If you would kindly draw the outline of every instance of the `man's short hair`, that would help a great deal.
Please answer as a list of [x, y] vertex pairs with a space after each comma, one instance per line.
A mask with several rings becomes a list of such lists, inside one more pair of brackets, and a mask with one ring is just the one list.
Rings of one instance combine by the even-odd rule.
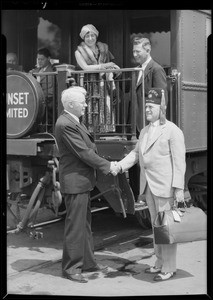
[[42, 55], [43, 55], [48, 58], [49, 57], [51, 57], [50, 51], [46, 48], [40, 48], [37, 52], [37, 54]]
[[147, 38], [145, 38], [140, 35], [136, 35], [133, 39], [133, 45], [136, 45], [141, 44], [142, 46], [142, 48], [146, 49], [144, 50], [150, 49], [151, 51], [151, 44], [149, 39]]
[[78, 101], [86, 97], [87, 91], [82, 87], [78, 86], [74, 86], [62, 91], [61, 97], [61, 101], [65, 109], [66, 109], [68, 103], [74, 101]]

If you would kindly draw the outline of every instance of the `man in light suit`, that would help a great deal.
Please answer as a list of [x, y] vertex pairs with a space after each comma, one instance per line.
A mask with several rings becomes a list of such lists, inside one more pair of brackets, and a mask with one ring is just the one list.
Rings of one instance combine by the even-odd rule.
[[[184, 181], [186, 164], [185, 163], [185, 145], [183, 133], [176, 125], [165, 118], [166, 109], [164, 91], [158, 88], [149, 90], [145, 103], [146, 111], [146, 118], [150, 123], [141, 130], [139, 138], [135, 148], [123, 159], [117, 165], [117, 171], [112, 174], [116, 175], [118, 171], [124, 172], [138, 162], [140, 165], [140, 194], [146, 193], [146, 201], [150, 212], [152, 224], [158, 211], [168, 210], [174, 203], [174, 199], [178, 202], [184, 201]], [[177, 245], [156, 245], [154, 241], [154, 246], [155, 254], [157, 258], [154, 266], [145, 270], [145, 272], [153, 274], [158, 273], [154, 278], [155, 281], [169, 280], [176, 272], [176, 253]]]
[[[136, 95], [137, 99], [136, 114], [136, 136], [138, 137], [143, 126], [143, 117], [142, 119], [144, 109], [143, 104], [143, 88], [144, 90], [144, 94], [147, 98], [148, 90], [152, 88], [160, 88], [164, 90], [166, 101], [168, 97], [167, 92], [167, 85], [166, 74], [162, 66], [161, 66], [151, 58], [151, 44], [148, 38], [144, 38], [140, 33], [134, 37], [133, 42], [133, 56], [136, 62], [140, 65], [137, 66], [143, 69], [144, 75], [144, 83], [142, 78], [142, 71], [139, 72], [138, 77], [136, 83]], [[136, 164], [130, 171], [130, 183], [132, 187], [135, 197], [139, 194], [139, 183], [137, 179], [139, 176], [139, 168]]]
[[93, 241], [91, 228], [90, 192], [96, 184], [96, 169], [100, 170], [106, 175], [113, 170], [114, 164], [101, 157], [97, 153], [97, 149], [92, 136], [85, 126], [80, 122], [79, 118], [84, 115], [87, 105], [85, 101], [86, 90], [82, 87], [74, 86], [62, 92], [61, 100], [64, 108], [64, 110], [57, 120], [55, 128], [55, 135], [59, 150], [60, 159], [59, 162], [59, 177], [61, 193], [63, 194], [67, 211], [65, 222], [63, 247], [62, 268], [63, 276], [70, 280], [84, 283], [88, 282], [82, 274], [83, 271], [100, 271], [105, 270], [108, 268], [97, 264], [93, 251]]

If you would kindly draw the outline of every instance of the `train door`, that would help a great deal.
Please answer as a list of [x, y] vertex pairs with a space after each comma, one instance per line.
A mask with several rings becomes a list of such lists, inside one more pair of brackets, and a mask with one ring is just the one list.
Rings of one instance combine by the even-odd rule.
[[176, 11], [172, 11], [171, 25], [172, 35], [172, 44], [173, 48], [172, 57], [172, 65], [181, 73], [180, 93], [179, 97], [180, 104], [178, 125], [183, 129], [185, 135], [187, 152], [206, 151], [207, 143], [207, 38], [210, 32], [210, 23], [211, 17], [209, 13], [207, 12], [195, 10], [178, 10]]
[[186, 167], [185, 186], [189, 189], [193, 203], [206, 211], [207, 209], [207, 45], [208, 37], [211, 32], [211, 11], [197, 10], [179, 10], [171, 12], [172, 50], [172, 61], [174, 66], [180, 73], [180, 80], [178, 98], [179, 107], [178, 108], [178, 125], [184, 132], [186, 148]]

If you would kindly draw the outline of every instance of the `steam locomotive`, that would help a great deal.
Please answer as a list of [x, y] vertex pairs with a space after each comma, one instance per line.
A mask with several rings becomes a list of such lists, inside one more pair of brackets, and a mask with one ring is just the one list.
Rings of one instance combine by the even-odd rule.
[[[114, 76], [115, 90], [104, 78], [103, 73], [116, 71], [100, 70], [96, 72], [96, 82], [90, 80], [91, 76], [89, 71], [76, 70], [72, 63], [55, 65], [56, 71], [49, 73], [39, 73], [40, 76], [50, 76], [54, 78], [54, 88], [53, 105], [51, 113], [47, 108], [45, 92], [41, 88], [36, 79], [37, 73], [31, 74], [15, 70], [7, 72], [7, 201], [8, 214], [13, 221], [13, 226], [18, 231], [35, 224], [39, 218], [45, 222], [50, 219], [60, 218], [65, 214], [58, 176], [58, 152], [57, 145], [54, 135], [54, 124], [62, 109], [60, 98], [61, 92], [75, 83], [86, 88], [88, 100], [91, 105], [86, 111], [84, 122], [93, 134], [98, 149], [99, 155], [111, 161], [119, 161], [133, 149], [137, 141], [136, 132], [136, 102], [135, 88], [138, 72], [142, 69], [134, 67], [121, 68], [119, 77]], [[206, 200], [207, 140], [207, 43], [211, 25], [211, 14], [207, 11], [177, 10], [173, 11], [131, 11], [132, 18], [123, 11], [108, 11], [112, 23], [108, 29], [113, 35], [113, 23], [117, 25], [117, 18], [122, 15], [122, 21], [113, 37], [119, 40], [123, 37], [125, 25], [126, 31], [125, 36], [137, 28], [140, 19], [142, 23], [147, 16], [149, 27], [146, 32], [150, 33], [149, 37], [152, 44], [152, 37], [151, 33], [156, 31], [156, 23], [153, 18], [161, 20], [163, 25], [162, 32], [168, 31], [170, 48], [168, 53], [170, 65], [164, 66], [167, 74], [168, 100], [167, 118], [177, 124], [184, 132], [187, 152], [186, 157], [187, 166], [185, 180], [185, 199], [206, 210], [207, 206]], [[115, 213], [126, 217], [130, 214], [134, 214], [142, 227], [147, 228], [151, 227], [150, 218], [147, 206], [141, 206], [140, 201], [144, 196], [139, 194], [139, 182], [138, 178], [139, 166], [137, 165], [125, 173], [115, 177], [111, 175], [105, 176], [98, 172], [97, 185], [91, 194], [92, 204], [92, 211], [112, 208]], [[110, 119], [106, 118], [106, 106], [111, 106]], [[105, 92], [94, 94], [94, 85]], [[48, 113], [53, 114], [53, 121], [49, 123]], [[127, 60], [127, 51], [123, 55], [123, 61]], [[115, 52], [120, 43], [118, 41], [114, 47]], [[71, 33], [75, 37], [76, 26]], [[143, 114], [143, 123], [145, 127], [146, 121]], [[90, 12], [88, 12], [88, 23], [90, 19]], [[80, 16], [78, 21], [74, 19], [79, 26]], [[104, 109], [99, 108], [102, 102]], [[113, 53], [113, 43], [111, 48]]]

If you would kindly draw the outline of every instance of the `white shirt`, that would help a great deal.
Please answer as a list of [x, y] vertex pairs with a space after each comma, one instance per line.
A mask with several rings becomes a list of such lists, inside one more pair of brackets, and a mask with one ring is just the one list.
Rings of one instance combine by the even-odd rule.
[[151, 121], [149, 124], [149, 125], [146, 141], [142, 144], [141, 149], [142, 153], [147, 150], [148, 142], [149, 141], [150, 141], [156, 130], [157, 126], [161, 125], [160, 124], [160, 120], [158, 118], [158, 120], [152, 123]]
[[[142, 64], [142, 70], [145, 71], [145, 69], [148, 64], [151, 60], [152, 59], [151, 56]], [[137, 83], [139, 83], [140, 80], [142, 75], [142, 71], [139, 71]]]
[[79, 118], [75, 115], [68, 111], [64, 109], [64, 111], [71, 115], [78, 123], [80, 123]]
[[160, 120], [159, 119], [157, 120], [156, 121], [152, 123], [151, 121], [149, 127], [150, 134], [149, 135], [149, 139], [151, 139], [151, 138], [154, 134], [156, 130], [156, 127], [160, 125]]
[[[39, 72], [43, 73], [43, 71], [44, 73], [47, 68], [47, 65], [46, 67], [40, 69]], [[41, 76], [37, 76], [37, 78], [36, 78], [39, 83], [40, 83], [41, 79]]]

